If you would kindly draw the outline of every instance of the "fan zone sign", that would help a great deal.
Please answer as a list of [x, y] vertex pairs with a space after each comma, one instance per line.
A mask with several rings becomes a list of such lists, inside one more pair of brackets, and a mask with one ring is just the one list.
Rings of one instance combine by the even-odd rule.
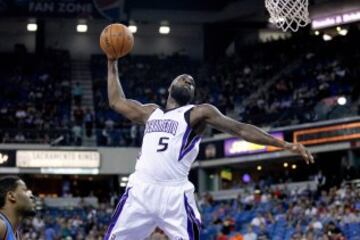
[[110, 20], [120, 20], [125, 17], [124, 10], [124, 6], [125, 0], [18, 0], [14, 1], [6, 0], [0, 0], [0, 16], [20, 16], [43, 17], [73, 17], [92, 18], [90, 17], [99, 18], [104, 17]]

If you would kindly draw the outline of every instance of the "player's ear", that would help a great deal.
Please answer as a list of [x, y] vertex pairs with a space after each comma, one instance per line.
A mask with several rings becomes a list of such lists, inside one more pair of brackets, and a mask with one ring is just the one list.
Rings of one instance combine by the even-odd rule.
[[7, 194], [7, 199], [11, 202], [13, 203], [16, 202], [15, 192], [13, 191], [9, 191]]

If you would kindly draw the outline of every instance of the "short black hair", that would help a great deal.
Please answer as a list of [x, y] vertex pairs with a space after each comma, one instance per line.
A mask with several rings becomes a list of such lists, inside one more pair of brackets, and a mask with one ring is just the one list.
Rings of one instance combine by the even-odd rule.
[[1, 178], [0, 179], [0, 208], [3, 208], [5, 204], [6, 200], [6, 196], [9, 191], [13, 191], [17, 188], [18, 184], [18, 181], [21, 180], [19, 177], [15, 176], [6, 176]]

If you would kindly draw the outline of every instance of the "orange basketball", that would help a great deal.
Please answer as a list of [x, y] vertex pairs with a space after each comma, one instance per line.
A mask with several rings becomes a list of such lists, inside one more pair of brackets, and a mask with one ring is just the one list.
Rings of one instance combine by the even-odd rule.
[[117, 59], [126, 55], [132, 50], [134, 43], [134, 38], [132, 33], [125, 25], [116, 23], [117, 24], [112, 24], [105, 27], [100, 36], [100, 47], [108, 57], [112, 58]]

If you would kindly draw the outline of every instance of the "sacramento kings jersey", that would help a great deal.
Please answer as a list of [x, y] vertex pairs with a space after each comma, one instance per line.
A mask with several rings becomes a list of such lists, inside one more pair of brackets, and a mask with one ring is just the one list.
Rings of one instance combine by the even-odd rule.
[[200, 136], [196, 136], [190, 125], [190, 112], [194, 105], [187, 105], [185, 106], [169, 110], [156, 109], [150, 116], [146, 123], [142, 145], [141, 154], [136, 163], [136, 172], [140, 172], [149, 176], [156, 180], [163, 181], [187, 178], [191, 165], [196, 158], [199, 150]]

